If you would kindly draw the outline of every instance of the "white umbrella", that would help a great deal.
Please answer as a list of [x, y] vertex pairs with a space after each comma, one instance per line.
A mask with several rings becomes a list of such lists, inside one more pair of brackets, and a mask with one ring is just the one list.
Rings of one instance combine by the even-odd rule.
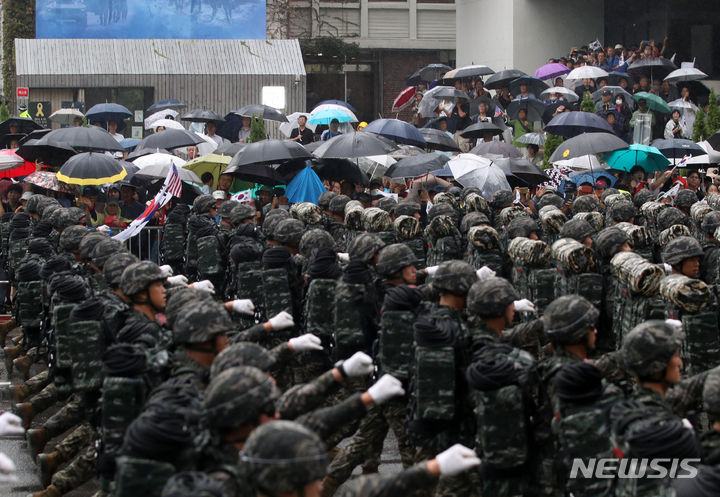
[[378, 155], [374, 156], [361, 157], [357, 159], [357, 164], [360, 169], [374, 177], [383, 175], [389, 167], [397, 161], [389, 155]]
[[[452, 90], [455, 87], [440, 85], [434, 87], [423, 94], [423, 98], [419, 106], [419, 112], [424, 117], [437, 117], [434, 110], [444, 99], [435, 98], [435, 94], [440, 91], [446, 89]], [[452, 107], [454, 107], [455, 103], [451, 103]]]
[[565, 159], [553, 162], [553, 165], [558, 166], [566, 166], [578, 171], [584, 170], [601, 171], [609, 169], [606, 165], [602, 165], [596, 155], [592, 154]]
[[185, 165], [186, 161], [179, 157], [171, 154], [157, 152], [151, 154], [145, 155], [137, 158], [132, 161], [132, 163], [139, 167], [141, 170], [147, 167], [158, 164], [165, 165], [172, 163], [176, 165], [179, 168]]
[[[305, 116], [308, 120], [311, 114], [307, 113], [296, 112], [287, 116], [288, 122], [280, 123], [279, 129], [285, 136], [289, 138], [291, 134], [294, 129], [298, 128], [298, 120], [300, 116]], [[306, 124], [306, 127], [315, 133], [316, 125], [310, 124]]]
[[213, 153], [219, 146], [217, 142], [212, 138], [202, 133], [196, 132], [195, 134], [201, 138], [206, 142], [197, 145], [198, 151], [198, 156], [204, 156]]
[[49, 118], [50, 121], [61, 125], [67, 125], [69, 126], [73, 124], [75, 119], [78, 118], [82, 121], [84, 118], [84, 114], [76, 109], [71, 109], [68, 108], [64, 109], [60, 109], [50, 115]]
[[158, 127], [162, 126], [168, 129], [176, 129], [183, 130], [185, 129], [181, 123], [177, 121], [169, 119], [158, 119], [151, 124], [150, 127], [153, 131], [156, 131]]
[[145, 129], [152, 129], [155, 122], [162, 119], [168, 119], [168, 116], [170, 116], [174, 119], [178, 115], [177, 111], [170, 109], [166, 109], [154, 113], [147, 117], [144, 121], [144, 125]]
[[703, 79], [708, 77], [708, 75], [696, 68], [692, 66], [692, 63], [683, 63], [681, 68], [674, 70], [664, 78], [665, 81], [672, 82], [693, 81]]
[[667, 103], [671, 108], [682, 109], [690, 109], [697, 112], [698, 107], [691, 102], [680, 98]]
[[347, 114], [353, 118], [348, 122], [358, 122], [358, 120], [354, 113], [346, 107], [336, 104], [325, 104], [316, 106], [309, 115], [313, 115], [318, 112], [325, 110], [335, 110], [343, 112]]
[[141, 169], [134, 174], [137, 176], [151, 178], [162, 179], [166, 178], [170, 168], [173, 164], [177, 167], [178, 173], [181, 180], [201, 184], [200, 178], [192, 171], [184, 168], [186, 161], [176, 156], [168, 154], [157, 153], [137, 158], [133, 163]]
[[690, 157], [686, 162], [687, 165], [696, 164], [711, 164], [719, 162], [717, 161], [713, 162], [710, 158], [708, 154], [704, 154], [702, 155]]
[[496, 191], [503, 190], [511, 190], [510, 186], [503, 170], [490, 160], [473, 154], [463, 153], [453, 158], [447, 163], [456, 180], [464, 187], [474, 186], [480, 189], [483, 197], [489, 200]]
[[552, 87], [545, 90], [539, 95], [540, 99], [545, 100], [549, 99], [551, 93], [556, 93], [561, 95], [569, 102], [576, 102], [579, 98], [577, 94], [573, 91], [567, 88], [563, 87]]
[[598, 67], [594, 66], [589, 66], [585, 65], [574, 69], [566, 76], [566, 79], [571, 80], [577, 80], [589, 78], [590, 79], [595, 79], [604, 77], [608, 77], [608, 73], [604, 70]]
[[709, 157], [709, 163], [716, 163], [720, 162], [720, 151], [715, 150], [707, 141], [703, 141], [697, 143], [700, 147], [704, 149]]

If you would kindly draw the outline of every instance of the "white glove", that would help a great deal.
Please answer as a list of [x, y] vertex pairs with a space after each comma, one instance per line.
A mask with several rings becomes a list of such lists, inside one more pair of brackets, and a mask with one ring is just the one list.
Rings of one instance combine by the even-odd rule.
[[460, 444], [456, 444], [436, 456], [436, 460], [438, 464], [442, 476], [451, 476], [456, 475], [471, 468], [478, 466], [481, 462], [476, 453], [471, 449]]
[[694, 431], [694, 427], [690, 421], [686, 418], [683, 418], [682, 421], [683, 426], [686, 428]]
[[339, 261], [345, 263], [349, 263], [350, 260], [349, 255], [348, 253], [338, 253], [337, 256]]
[[254, 303], [249, 299], [237, 299], [232, 301], [232, 308], [233, 312], [241, 314], [253, 315], [255, 311]]
[[526, 299], [522, 299], [514, 302], [515, 310], [519, 312], [536, 312], [535, 306], [530, 300]]
[[21, 435], [25, 433], [25, 430], [22, 426], [22, 422], [21, 418], [10, 412], [5, 412], [0, 415], [0, 436], [13, 435]]
[[373, 372], [373, 362], [370, 356], [369, 356], [363, 352], [357, 352], [342, 363], [341, 368], [348, 377], [364, 376]]
[[674, 327], [676, 332], [677, 331], [681, 331], [682, 329], [682, 322], [678, 320], [674, 319], [667, 319], [666, 318], [665, 323], [670, 325]]
[[484, 280], [496, 276], [496, 272], [486, 266], [482, 267], [476, 271], [477, 278], [480, 280]]
[[167, 277], [167, 282], [172, 285], [186, 285], [188, 284], [188, 280], [186, 276], [182, 275], [174, 275], [176, 276], [171, 276]]
[[293, 338], [288, 341], [288, 343], [291, 349], [296, 352], [301, 352], [313, 350], [323, 350], [320, 338], [310, 333], [308, 333], [297, 337]]
[[108, 233], [112, 230], [111, 227], [110, 227], [106, 225], [101, 225], [97, 227], [96, 226], [96, 231], [107, 234]]
[[435, 273], [437, 270], [439, 266], [429, 266], [431, 267], [426, 267], [425, 270], [428, 275], [428, 276], [432, 277]]
[[16, 467], [13, 461], [4, 453], [0, 452], [0, 481], [15, 481], [16, 479], [15, 475]]
[[293, 327], [295, 324], [292, 315], [286, 311], [282, 311], [268, 320], [272, 329], [276, 331], [285, 329]]
[[172, 276], [174, 273], [172, 267], [169, 265], [161, 265], [159, 267], [163, 275], [163, 276], [168, 277]]
[[210, 293], [214, 295], [215, 291], [214, 286], [211, 281], [207, 280], [201, 280], [201, 281], [193, 283], [192, 286], [194, 288], [201, 291], [205, 291]]
[[663, 265], [666, 275], [670, 275], [672, 272], [672, 266], [668, 264], [664, 263], [663, 264]]
[[391, 398], [404, 395], [405, 392], [400, 381], [391, 375], [385, 374], [374, 384], [367, 391], [372, 398], [374, 403], [378, 405], [383, 403]]

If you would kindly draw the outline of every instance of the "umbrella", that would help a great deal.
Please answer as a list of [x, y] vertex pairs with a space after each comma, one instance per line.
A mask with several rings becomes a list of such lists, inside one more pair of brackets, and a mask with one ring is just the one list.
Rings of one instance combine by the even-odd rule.
[[73, 127], [63, 128], [51, 131], [39, 139], [37, 144], [49, 145], [59, 143], [69, 146], [80, 152], [102, 152], [106, 151], [115, 152], [122, 152], [125, 150], [118, 141], [105, 130], [96, 126], [88, 127]]
[[594, 154], [603, 153], [626, 148], [628, 146], [626, 142], [609, 132], [592, 132], [588, 133], [582, 133], [566, 140], [559, 145], [551, 156], [548, 162], [555, 163], [561, 160], [565, 160], [590, 154]]
[[177, 121], [170, 119], [160, 119], [155, 121], [150, 125], [150, 129], [157, 133], [157, 128], [161, 126], [167, 129], [185, 130], [182, 124]]
[[492, 114], [495, 107], [495, 105], [488, 97], [484, 96], [480, 96], [469, 103], [470, 113], [471, 118], [479, 114], [479, 103], [485, 103], [487, 111]]
[[132, 152], [142, 140], [141, 139], [131, 138], [126, 138], [119, 142], [126, 152]]
[[711, 146], [708, 141], [702, 141], [698, 142], [698, 146], [704, 149], [708, 155], [711, 163], [716, 163], [720, 162], [720, 153]]
[[685, 139], [656, 139], [651, 144], [651, 146], [656, 148], [664, 155], [670, 159], [682, 159], [685, 155], [696, 156], [705, 155], [706, 151], [701, 147], [692, 141]]
[[605, 86], [592, 93], [591, 97], [595, 101], [599, 101], [602, 97], [602, 93], [605, 91], [609, 91], [612, 95], [613, 98], [620, 94], [623, 96], [626, 103], [632, 101], [632, 95], [620, 86]]
[[197, 176], [201, 178], [203, 174], [209, 172], [214, 176], [215, 183], [231, 161], [231, 155], [226, 155], [210, 154], [200, 157], [198, 157], [187, 162], [183, 167], [188, 170], [194, 172]]
[[35, 130], [43, 129], [42, 127], [31, 119], [18, 117], [11, 117], [0, 124], [0, 137], [8, 134], [12, 134], [10, 127], [12, 126], [17, 128], [13, 133], [28, 134]]
[[528, 186], [536, 186], [545, 182], [550, 181], [550, 178], [537, 166], [524, 158], [503, 158], [492, 161], [499, 167], [524, 181]]
[[109, 121], [115, 121], [118, 126], [117, 128], [120, 132], [125, 126], [124, 120], [133, 116], [133, 113], [128, 109], [120, 104], [112, 103], [102, 103], [95, 105], [88, 110], [85, 115], [86, 119], [90, 123], [98, 122], [105, 123]]
[[312, 110], [311, 115], [318, 112], [326, 110], [335, 110], [346, 113], [352, 117], [351, 122], [357, 122], [358, 120], [354, 112], [345, 106], [336, 104], [326, 103], [327, 104], [318, 105]]
[[237, 142], [235, 143], [225, 143], [219, 146], [214, 152], [215, 154], [220, 155], [233, 156], [245, 147], [248, 143]]
[[666, 76], [663, 80], [670, 82], [676, 82], [693, 81], [707, 78], [709, 76], [695, 67], [680, 67], [682, 68], [673, 71]]
[[496, 72], [484, 65], [471, 65], [450, 70], [444, 74], [442, 79], [455, 79], [479, 77], [481, 76], [494, 74]]
[[456, 101], [460, 99], [471, 100], [467, 93], [461, 90], [459, 90], [453, 87], [448, 87], [444, 86], [432, 96], [441, 100]]
[[218, 124], [224, 123], [223, 117], [216, 113], [210, 110], [204, 109], [195, 109], [183, 115], [180, 119], [184, 121], [204, 123], [208, 123], [212, 122]]
[[709, 145], [713, 149], [717, 151], [720, 151], [720, 131], [717, 131], [706, 140]]
[[[181, 180], [181, 186], [182, 188], [180, 197], [177, 199], [177, 203], [182, 203], [191, 206], [195, 198], [203, 193], [200, 188], [190, 183]], [[154, 181], [147, 186], [148, 196], [154, 197], [162, 187], [164, 183], [164, 179], [160, 179]]]
[[595, 114], [587, 112], [578, 111], [562, 112], [550, 120], [550, 121], [545, 127], [545, 131], [549, 133], [566, 137], [571, 137], [582, 133], [597, 132], [604, 132], [613, 133], [612, 127], [608, 124], [606, 120]]
[[668, 106], [672, 109], [690, 109], [697, 112], [698, 107], [689, 100], [685, 100], [681, 98], [668, 102]]
[[531, 133], [526, 133], [519, 137], [516, 141], [522, 143], [528, 144], [532, 144], [540, 146], [544, 145], [547, 138], [547, 135], [543, 132], [529, 132]]
[[555, 78], [566, 74], [570, 72], [570, 70], [565, 64], [557, 63], [549, 63], [544, 65], [537, 69], [534, 73], [534, 77], [543, 80], [547, 80]]
[[601, 78], [609, 76], [608, 72], [596, 66], [585, 65], [574, 69], [567, 74], [566, 79], [569, 80], [594, 79]]
[[667, 114], [670, 113], [670, 108], [666, 102], [662, 98], [657, 95], [646, 92], [638, 92], [633, 95], [633, 101], [638, 102], [641, 100], [645, 100], [649, 109], [653, 111]]
[[171, 109], [166, 110], [158, 111], [147, 117], [144, 121], [144, 129], [153, 129], [155, 121], [164, 120], [172, 120], [182, 128], [184, 129], [180, 123], [173, 120], [178, 116], [178, 112]]
[[331, 105], [336, 107], [338, 106], [343, 107], [348, 110], [353, 114], [357, 114], [357, 110], [353, 106], [348, 103], [344, 101], [338, 100], [334, 100], [325, 100], [320, 102], [313, 107], [313, 112], [326, 105]]
[[[286, 137], [290, 137], [293, 130], [299, 127], [298, 122], [299, 117], [304, 116], [307, 121], [311, 117], [309, 113], [296, 112], [288, 116], [287, 115], [288, 122], [280, 124], [279, 129]], [[312, 124], [306, 122], [306, 127], [315, 133], [316, 125]]]
[[387, 138], [401, 144], [414, 145], [423, 148], [427, 145], [422, 135], [416, 127], [404, 121], [396, 119], [377, 119], [366, 126], [363, 131], [376, 134]]
[[657, 148], [638, 144], [632, 144], [626, 149], [613, 151], [605, 157], [606, 161], [610, 168], [629, 172], [634, 166], [639, 166], [647, 172], [652, 172], [664, 169], [670, 162]]
[[425, 150], [419, 147], [412, 145], [399, 145], [398, 148], [389, 154], [391, 157], [397, 160], [408, 157], [425, 154], [426, 152]]
[[251, 104], [243, 107], [237, 111], [231, 111], [231, 113], [235, 113], [243, 117], [251, 117], [256, 116], [261, 117], [265, 120], [268, 120], [282, 122], [288, 122], [288, 121], [284, 114], [275, 108], [266, 105], [258, 104]]
[[487, 135], [491, 136], [496, 135], [502, 134], [502, 129], [495, 124], [483, 121], [471, 125], [465, 128], [460, 135], [466, 138], [483, 138]]
[[230, 164], [223, 174], [228, 174], [243, 180], [268, 185], [280, 185], [285, 184], [285, 181], [281, 175], [272, 167], [261, 164], [236, 165]]
[[428, 174], [442, 178], [450, 178], [454, 177], [452, 172], [447, 164], [443, 167], [443, 168], [438, 170], [432, 171]]
[[456, 152], [454, 151], [459, 151], [459, 146], [448, 133], [432, 128], [420, 128], [420, 132], [426, 142], [426, 148], [434, 150]]
[[654, 58], [643, 58], [635, 61], [629, 66], [627, 72], [635, 76], [645, 76], [652, 80], [658, 78], [663, 78], [678, 68], [674, 63], [663, 57], [656, 57]]
[[521, 152], [515, 147], [509, 143], [497, 141], [491, 141], [487, 142], [482, 142], [475, 146], [469, 153], [479, 155], [491, 154], [496, 156], [510, 158], [518, 158], [522, 156]]
[[609, 73], [608, 80], [608, 85], [619, 85], [620, 80], [624, 79], [628, 82], [628, 87], [632, 87], [634, 80], [633, 76], [625, 72], [615, 71]]
[[374, 156], [362, 157], [356, 158], [356, 162], [359, 168], [371, 177], [379, 177], [384, 176], [388, 168], [393, 164], [397, 162], [396, 159], [388, 155], [376, 155]]
[[23, 182], [34, 185], [41, 188], [60, 192], [75, 193], [74, 188], [58, 181], [56, 173], [48, 171], [35, 171], [24, 178]]
[[156, 102], [146, 109], [146, 112], [151, 113], [155, 113], [159, 111], [167, 110], [178, 111], [182, 109], [186, 108], [186, 104], [181, 101], [177, 99], [167, 99]]
[[334, 137], [326, 141], [314, 151], [314, 155], [319, 158], [351, 158], [380, 155], [386, 155], [397, 149], [381, 139], [373, 133], [363, 132], [349, 133]]
[[309, 120], [308, 123], [315, 125], [329, 125], [333, 120], [337, 120], [340, 123], [351, 122], [356, 121], [356, 118], [345, 110], [333, 109], [325, 109], [317, 111], [313, 111]]
[[27, 136], [25, 134], [17, 133], [15, 134], [7, 134], [3, 136], [0, 140], [0, 148], [5, 149], [14, 148], [18, 148], [11, 142], [16, 141], [19, 143]]
[[429, 82], [437, 80], [444, 74], [452, 69], [451, 67], [444, 64], [430, 64], [418, 70], [406, 78], [406, 83], [409, 85], [416, 85], [422, 82]]
[[448, 157], [434, 153], [428, 153], [409, 157], [400, 160], [394, 164], [386, 171], [385, 175], [394, 178], [413, 178], [421, 176], [437, 169], [441, 169], [448, 160]]
[[[135, 175], [136, 178], [145, 179], [162, 179], [166, 178], [174, 161], [166, 160], [163, 164], [159, 163], [149, 165], [140, 169]], [[201, 184], [200, 178], [193, 172], [181, 167], [177, 167], [179, 178], [183, 181]], [[173, 157], [162, 154], [158, 154], [167, 157]]]
[[139, 167], [141, 170], [147, 167], [155, 165], [162, 165], [171, 163], [175, 164], [178, 168], [183, 167], [186, 163], [186, 161], [174, 155], [160, 152], [156, 152], [133, 159], [132, 163]]
[[299, 143], [293, 141], [283, 140], [269, 139], [248, 144], [234, 156], [229, 165], [231, 167], [252, 164], [271, 164], [284, 162], [297, 159], [308, 159], [313, 156]]
[[197, 145], [198, 151], [198, 156], [202, 156], [207, 155], [214, 152], [219, 146], [215, 140], [209, 136], [198, 132], [193, 133], [204, 141]]
[[578, 186], [584, 183], [589, 183], [594, 186], [598, 179], [604, 179], [611, 187], [616, 183], [616, 178], [609, 173], [599, 172], [594, 172], [578, 171], [576, 172], [571, 172], [568, 177], [570, 181]]
[[320, 178], [332, 181], [348, 181], [355, 184], [368, 185], [368, 177], [355, 162], [345, 159], [313, 159], [313, 167]]
[[118, 160], [121, 166], [125, 169], [127, 174], [123, 181], [130, 181], [134, 175], [138, 172], [140, 168], [136, 165], [131, 162], [124, 161], [122, 160]]
[[435, 96], [439, 92], [447, 89], [454, 90], [454, 87], [439, 85], [425, 92], [422, 99], [418, 110], [423, 117], [436, 117], [434, 110], [440, 103], [442, 99]]
[[302, 170], [286, 186], [285, 195], [291, 203], [308, 202], [316, 204], [320, 195], [326, 190], [321, 180], [311, 167], [307, 166]]
[[564, 98], [570, 103], [578, 101], [579, 97], [575, 92], [567, 88], [563, 87], [552, 87], [547, 89], [540, 93], [539, 98], [543, 100], [549, 100], [551, 92], [552, 93], [560, 94]]
[[11, 149], [6, 149], [4, 150], [0, 150], [0, 178], [10, 178], [24, 176], [33, 173], [36, 169], [36, 164], [27, 161]]
[[81, 123], [85, 116], [83, 113], [76, 109], [67, 108], [63, 108], [56, 111], [50, 115], [48, 119], [52, 122], [60, 125], [64, 125], [69, 126], [73, 125], [76, 119], [80, 119]]
[[85, 186], [90, 185], [99, 185], [118, 182], [127, 176], [127, 172], [118, 161], [107, 155], [95, 152], [85, 152], [73, 156], [61, 167], [57, 174], [57, 179], [65, 183]]
[[206, 141], [197, 135], [186, 130], [172, 129], [166, 129], [161, 132], [151, 135], [143, 139], [137, 147], [139, 149], [152, 149], [161, 148], [169, 150], [194, 145], [198, 145]]
[[77, 154], [77, 151], [64, 143], [51, 141], [40, 144], [38, 139], [33, 139], [22, 144], [17, 150], [17, 155], [30, 162], [41, 162], [50, 166], [57, 167], [61, 166], [71, 157]]
[[474, 186], [480, 189], [482, 196], [486, 199], [490, 199], [495, 192], [501, 190], [511, 190], [510, 186], [503, 170], [488, 159], [471, 154], [460, 154], [448, 162], [448, 165], [453, 174], [455, 179], [464, 187]]
[[408, 86], [399, 93], [394, 100], [392, 105], [391, 112], [399, 112], [407, 107], [411, 105], [414, 100], [416, 90], [414, 86]]
[[610, 169], [605, 165], [601, 164], [596, 155], [592, 154], [583, 155], [568, 159], [558, 160], [552, 163], [556, 166], [562, 166], [570, 168], [574, 170], [581, 170], [600, 171]]
[[511, 69], [498, 72], [489, 77], [484, 86], [487, 89], [499, 89], [505, 87], [509, 87], [511, 82], [519, 77], [526, 76], [525, 72], [515, 69]]
[[54, 130], [47, 128], [43, 128], [41, 129], [35, 130], [28, 134], [23, 137], [19, 142], [20, 146], [21, 145], [32, 139], [36, 140], [41, 138], [49, 133]]
[[153, 149], [145, 149], [136, 147], [135, 150], [127, 155], [125, 158], [126, 161], [133, 161], [138, 158], [155, 153], [161, 153], [165, 154], [170, 155], [169, 150], [157, 148]]
[[512, 95], [517, 96], [521, 94], [520, 87], [522, 85], [528, 85], [528, 92], [537, 95], [548, 88], [548, 85], [539, 79], [528, 75], [523, 75], [512, 81], [509, 88]]
[[541, 121], [543, 113], [545, 110], [545, 106], [543, 102], [534, 98], [525, 98], [521, 99], [517, 98], [510, 102], [506, 110], [509, 118], [512, 119], [518, 119], [518, 112], [522, 109], [526, 110], [527, 114], [527, 120], [531, 122]]

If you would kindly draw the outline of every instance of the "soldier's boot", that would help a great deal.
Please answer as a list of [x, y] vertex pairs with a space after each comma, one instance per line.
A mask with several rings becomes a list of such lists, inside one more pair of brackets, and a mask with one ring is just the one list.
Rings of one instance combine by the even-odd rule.
[[27, 430], [26, 434], [26, 438], [31, 455], [32, 459], [36, 460], [38, 454], [42, 452], [48, 440], [48, 436], [46, 430], [43, 428], [36, 429], [31, 429]]
[[10, 341], [13, 345], [14, 346], [20, 345], [24, 337], [24, 336], [22, 333], [18, 335], [9, 339]]
[[11, 319], [0, 324], [0, 347], [5, 347], [6, 339], [7, 336], [10, 331], [15, 328], [16, 324], [15, 319]]
[[62, 462], [59, 451], [56, 450], [47, 454], [43, 453], [38, 455], [38, 464], [40, 468], [40, 472], [41, 482], [43, 486], [47, 487], [51, 485], [52, 476], [53, 476]]
[[12, 387], [12, 393], [14, 397], [15, 403], [22, 403], [30, 394], [29, 388], [24, 384], [20, 384], [22, 385], [17, 385]]
[[322, 492], [321, 497], [331, 497], [335, 494], [341, 483], [332, 477], [326, 476], [322, 482], [323, 487], [322, 488]]
[[4, 354], [4, 358], [6, 369], [8, 372], [8, 374], [11, 374], [13, 370], [13, 362], [15, 358], [19, 357], [23, 350], [22, 344], [17, 346], [3, 347]]
[[29, 429], [36, 413], [31, 402], [24, 402], [15, 404], [13, 411], [18, 416], [22, 419], [23, 426], [26, 430]]
[[57, 487], [53, 485], [49, 485], [43, 490], [39, 492], [34, 493], [31, 497], [62, 497], [62, 493]]
[[32, 358], [28, 355], [24, 355], [13, 360], [13, 364], [23, 376], [24, 380], [27, 381], [30, 377], [31, 367], [33, 363]]

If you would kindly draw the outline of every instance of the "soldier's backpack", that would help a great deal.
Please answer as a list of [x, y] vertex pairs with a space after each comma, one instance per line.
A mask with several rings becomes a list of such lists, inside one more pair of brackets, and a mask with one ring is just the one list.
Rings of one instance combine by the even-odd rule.
[[9, 257], [9, 246], [10, 226], [10, 222], [12, 218], [13, 214], [11, 213], [4, 213], [0, 219], [0, 255], [6, 259]]
[[106, 347], [105, 334], [100, 321], [80, 321], [69, 323], [67, 335], [67, 342], [70, 354], [73, 391], [88, 391], [97, 390], [102, 385], [102, 356]]
[[175, 223], [167, 223], [163, 229], [163, 261], [168, 264], [181, 262], [185, 255], [185, 240], [186, 236], [185, 231], [185, 227], [183, 224]]
[[335, 292], [337, 281], [333, 279], [326, 279], [318, 278], [311, 281], [307, 289], [304, 306], [305, 332], [313, 334], [321, 338], [324, 346], [330, 343], [333, 336], [334, 324], [334, 315], [332, 307], [335, 297]]
[[267, 318], [264, 307], [264, 293], [260, 290], [263, 284], [262, 273], [262, 269], [260, 261], [239, 262], [234, 268], [233, 280], [235, 296], [239, 299], [248, 299], [252, 300], [255, 307], [255, 311], [254, 316], [240, 316], [238, 319], [244, 328], [248, 328], [257, 322], [264, 322]]
[[[292, 315], [293, 307], [292, 295], [289, 280], [288, 271], [285, 267], [281, 268], [264, 269], [261, 271], [263, 295], [264, 307], [267, 318], [270, 318], [283, 311], [290, 312]], [[286, 341], [293, 336], [293, 328], [273, 332], [270, 341], [273, 347]]]
[[455, 371], [456, 363], [455, 350], [453, 346], [436, 347], [416, 346], [414, 355], [415, 401], [414, 411], [416, 419], [427, 421], [450, 421], [456, 416], [456, 378]]
[[601, 306], [603, 298], [603, 276], [596, 272], [597, 266], [594, 251], [573, 239], [565, 238], [556, 241], [551, 248], [552, 258], [558, 269], [557, 286], [557, 296], [577, 294], [583, 296], [597, 307]]
[[453, 219], [448, 216], [441, 215], [434, 218], [428, 226], [425, 231], [428, 247], [426, 258], [426, 266], [434, 266], [448, 260], [463, 258], [462, 257], [464, 246], [461, 246], [461, 236], [454, 223]]
[[117, 458], [117, 464], [115, 478], [115, 488], [114, 497], [161, 497], [163, 487], [169, 478], [176, 473], [175, 467], [170, 463], [147, 459], [122, 456]]
[[409, 379], [412, 356], [413, 328], [414, 312], [407, 310], [385, 310], [381, 315], [377, 357], [381, 374], [390, 374], [401, 380]]
[[77, 304], [57, 303], [53, 305], [51, 317], [52, 325], [52, 332], [51, 363], [54, 382], [59, 391], [63, 394], [69, 394], [72, 389], [72, 352], [74, 344], [70, 337], [70, 329], [73, 323], [70, 319], [70, 314]]
[[496, 230], [489, 226], [474, 226], [468, 231], [467, 238], [468, 242], [464, 260], [477, 269], [486, 266], [495, 271], [498, 275], [502, 275], [506, 273], [505, 269], [506, 261], [500, 248], [499, 236]]
[[543, 309], [554, 299], [555, 289], [556, 270], [549, 267], [551, 250], [545, 242], [522, 237], [516, 237], [508, 245], [508, 254], [513, 265], [511, 273], [511, 282], [521, 296], [534, 302], [538, 309]]
[[224, 273], [224, 250], [221, 242], [216, 233], [211, 235], [204, 236], [197, 238], [197, 271], [201, 277], [214, 276]]
[[19, 239], [14, 239], [9, 241], [9, 256], [8, 263], [11, 268], [17, 267], [20, 260], [26, 255], [28, 248], [28, 238], [21, 238]]
[[17, 283], [18, 322], [24, 328], [39, 329], [42, 325], [44, 285], [43, 281], [27, 281]]
[[102, 391], [102, 433], [103, 451], [105, 455], [114, 456], [119, 455], [126, 429], [135, 418], [140, 414], [146, 395], [146, 389], [144, 381], [140, 378], [106, 377], [103, 382]]
[[346, 359], [358, 351], [366, 351], [368, 346], [366, 334], [367, 312], [368, 290], [364, 284], [350, 283], [341, 279], [336, 282], [333, 309], [332, 308], [334, 326], [333, 335], [334, 349], [333, 354], [335, 360]]

